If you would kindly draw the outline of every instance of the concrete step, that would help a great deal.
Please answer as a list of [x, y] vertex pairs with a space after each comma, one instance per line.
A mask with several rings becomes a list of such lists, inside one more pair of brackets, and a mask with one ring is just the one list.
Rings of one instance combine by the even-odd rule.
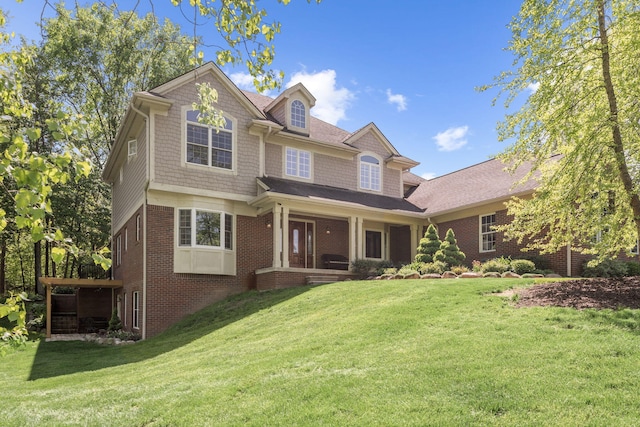
[[309, 285], [321, 284], [332, 283], [339, 281], [339, 278], [336, 276], [307, 276], [306, 279], [306, 283]]

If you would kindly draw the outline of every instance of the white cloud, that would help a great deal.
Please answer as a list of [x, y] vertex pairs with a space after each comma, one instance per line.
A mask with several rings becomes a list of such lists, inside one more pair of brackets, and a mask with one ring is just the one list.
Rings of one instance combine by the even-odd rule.
[[428, 180], [432, 179], [436, 177], [436, 174], [432, 172], [426, 172], [421, 175], [422, 178]]
[[527, 87], [526, 89], [530, 91], [531, 93], [535, 93], [539, 88], [540, 87], [540, 83], [538, 82], [534, 82], [536, 83], [530, 83]]
[[336, 87], [336, 74], [335, 70], [330, 69], [312, 73], [301, 71], [293, 74], [286, 86], [288, 88], [298, 83], [302, 83], [311, 93], [316, 99], [316, 104], [311, 110], [311, 114], [316, 117], [331, 124], [336, 125], [338, 121], [346, 118], [346, 111], [350, 104], [355, 98], [354, 94], [346, 88], [340, 88]]
[[398, 94], [393, 94], [390, 89], [387, 89], [386, 92], [387, 97], [387, 101], [391, 104], [395, 104], [397, 106], [397, 110], [399, 111], [403, 111], [407, 109], [407, 99], [404, 95]]
[[466, 138], [468, 131], [468, 126], [462, 126], [458, 127], [451, 128], [439, 133], [431, 139], [435, 139], [439, 151], [453, 151], [458, 149], [464, 146], [467, 142]]

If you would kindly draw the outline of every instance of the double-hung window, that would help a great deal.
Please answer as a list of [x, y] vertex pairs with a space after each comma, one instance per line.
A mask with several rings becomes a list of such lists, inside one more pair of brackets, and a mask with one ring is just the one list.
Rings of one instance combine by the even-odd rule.
[[495, 250], [496, 242], [496, 233], [494, 227], [496, 224], [496, 214], [488, 214], [480, 217], [480, 252], [487, 252]]
[[311, 160], [311, 156], [310, 152], [287, 147], [286, 150], [286, 175], [296, 177], [309, 179], [310, 177], [311, 165], [310, 167]]
[[232, 249], [233, 237], [233, 215], [227, 213], [196, 209], [179, 209], [179, 216], [178, 235], [179, 246], [206, 247]]
[[381, 178], [380, 161], [376, 158], [370, 155], [364, 155], [360, 157], [360, 188], [367, 190], [380, 191], [381, 187]]
[[202, 165], [231, 170], [233, 167], [233, 123], [230, 119], [225, 120], [224, 126], [220, 128], [216, 128], [202, 124], [198, 122], [198, 111], [186, 111], [187, 128], [186, 131], [186, 162], [189, 163]]

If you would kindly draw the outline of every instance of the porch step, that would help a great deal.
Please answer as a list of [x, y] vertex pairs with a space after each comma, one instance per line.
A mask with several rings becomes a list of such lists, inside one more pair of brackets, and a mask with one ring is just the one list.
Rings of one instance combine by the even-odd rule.
[[306, 283], [309, 285], [322, 284], [333, 283], [339, 281], [339, 278], [336, 276], [307, 276], [306, 279]]

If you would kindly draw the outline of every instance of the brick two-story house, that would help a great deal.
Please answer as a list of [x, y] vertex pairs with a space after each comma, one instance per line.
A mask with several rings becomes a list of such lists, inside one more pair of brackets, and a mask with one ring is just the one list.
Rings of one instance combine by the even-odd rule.
[[[503, 202], [514, 194], [525, 195], [533, 192], [534, 182], [517, 189], [511, 189], [518, 176], [507, 175], [498, 161], [492, 160], [427, 182], [409, 172], [419, 163], [401, 155], [373, 122], [352, 133], [310, 116], [316, 98], [300, 83], [272, 98], [240, 90], [211, 62], [147, 92], [134, 93], [102, 176], [112, 187], [113, 276], [124, 283], [118, 294], [118, 309], [126, 329], [137, 331], [144, 337], [154, 336], [185, 315], [227, 296], [251, 289], [268, 289], [305, 284], [306, 277], [329, 274], [339, 280], [349, 277], [348, 262], [364, 258], [393, 260], [397, 264], [411, 261], [427, 224], [437, 224], [441, 234], [452, 227], [469, 261], [503, 255], [518, 255], [519, 249], [490, 228], [507, 220]], [[192, 105], [197, 99], [196, 83], [207, 82], [217, 90], [226, 125], [218, 130], [200, 124]], [[552, 268], [568, 276], [576, 271], [570, 248], [566, 253], [549, 258]]]

